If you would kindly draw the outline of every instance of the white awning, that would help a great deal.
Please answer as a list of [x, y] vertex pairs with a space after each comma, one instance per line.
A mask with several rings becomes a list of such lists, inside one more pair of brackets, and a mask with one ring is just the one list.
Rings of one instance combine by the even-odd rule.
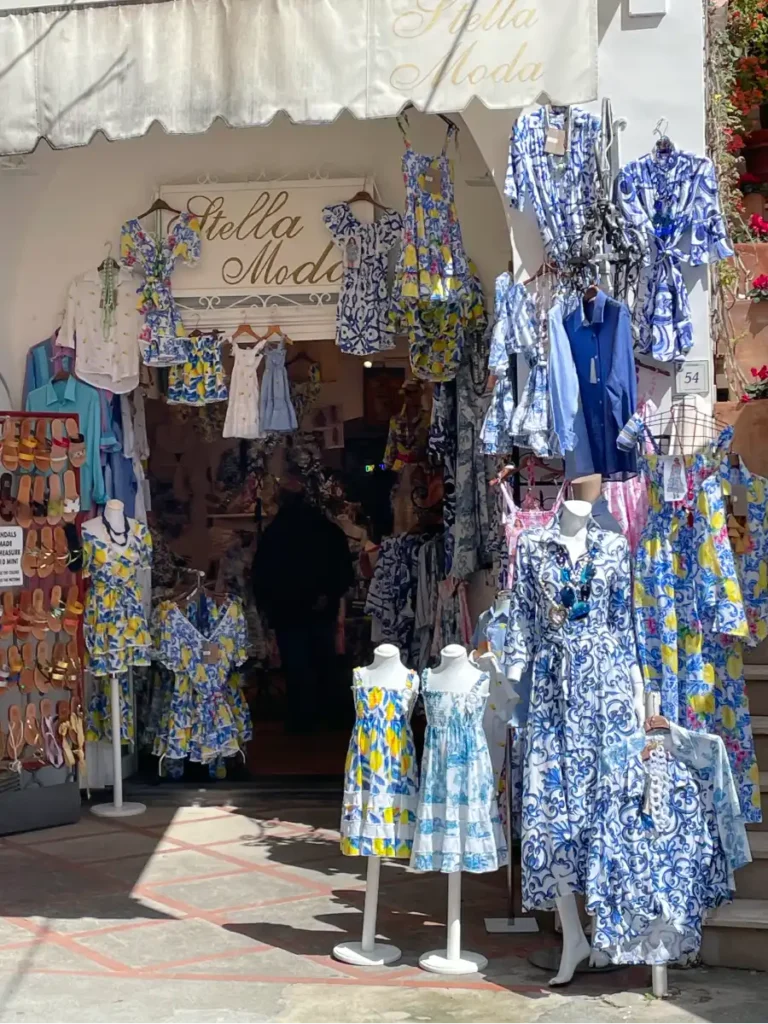
[[113, 0], [51, 4], [51, 0], [0, 0], [0, 24], [0, 154], [31, 152], [41, 137], [60, 148], [86, 144], [99, 129], [111, 140], [141, 136], [157, 120], [170, 134], [204, 132], [217, 117], [234, 127], [266, 124], [281, 109], [297, 122], [329, 122], [345, 108], [361, 119], [396, 115], [409, 100], [424, 111], [462, 111], [474, 96], [492, 108], [514, 108], [545, 99], [558, 103], [588, 101], [597, 95], [596, 0], [148, 0]]

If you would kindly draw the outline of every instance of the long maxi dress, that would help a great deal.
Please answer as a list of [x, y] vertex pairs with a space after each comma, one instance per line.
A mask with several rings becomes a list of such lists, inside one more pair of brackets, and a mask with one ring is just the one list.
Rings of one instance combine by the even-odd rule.
[[[631, 671], [637, 660], [631, 616], [629, 550], [624, 536], [602, 530], [593, 519], [587, 525], [587, 552], [573, 565], [560, 537], [559, 517], [548, 527], [522, 531], [517, 545], [514, 586], [505, 645], [507, 671], [533, 668], [523, 759], [522, 828], [522, 884], [524, 905], [528, 909], [551, 907], [558, 896], [585, 891], [590, 830], [593, 822], [599, 762], [606, 747], [624, 741], [637, 732]], [[594, 571], [585, 616], [572, 619], [560, 599], [569, 566], [576, 580], [590, 560]]]

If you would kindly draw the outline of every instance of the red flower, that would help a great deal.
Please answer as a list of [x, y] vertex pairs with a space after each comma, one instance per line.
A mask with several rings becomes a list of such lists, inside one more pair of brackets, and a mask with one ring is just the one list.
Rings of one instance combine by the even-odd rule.
[[761, 179], [756, 175], [750, 172], [744, 172], [739, 178], [739, 184], [745, 184], [760, 183]]
[[762, 274], [753, 279], [752, 284], [752, 288], [759, 290], [768, 290], [768, 275]]

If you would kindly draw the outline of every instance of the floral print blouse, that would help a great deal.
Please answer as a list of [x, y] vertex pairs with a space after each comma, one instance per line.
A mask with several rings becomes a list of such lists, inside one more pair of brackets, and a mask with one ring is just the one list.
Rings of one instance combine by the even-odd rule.
[[171, 290], [171, 274], [178, 258], [191, 266], [200, 258], [201, 238], [199, 220], [191, 213], [183, 212], [174, 221], [164, 237], [157, 237], [145, 229], [139, 219], [133, 218], [124, 224], [121, 233], [121, 261], [125, 266], [143, 274], [144, 280], [138, 291], [139, 297], [138, 308], [146, 320], [138, 337], [144, 363], [150, 366], [169, 366], [187, 362], [189, 358], [189, 350], [187, 332]]

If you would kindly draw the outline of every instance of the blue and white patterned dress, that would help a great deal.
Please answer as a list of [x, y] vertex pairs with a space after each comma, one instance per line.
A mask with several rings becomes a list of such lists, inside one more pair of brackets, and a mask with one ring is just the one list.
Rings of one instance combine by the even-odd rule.
[[551, 907], [557, 896], [585, 891], [589, 835], [593, 822], [598, 764], [603, 748], [630, 737], [637, 728], [630, 671], [637, 663], [631, 615], [629, 551], [625, 537], [604, 531], [591, 519], [587, 528], [587, 551], [594, 568], [587, 616], [557, 624], [563, 568], [569, 557], [560, 540], [559, 518], [549, 527], [522, 531], [516, 551], [515, 585], [510, 608], [505, 648], [507, 670], [523, 671], [532, 662], [532, 678], [525, 741], [522, 817], [522, 881], [524, 906], [530, 909]]
[[654, 800], [647, 797], [649, 763], [641, 759], [647, 739], [642, 733], [607, 749], [602, 760], [595, 807], [593, 836], [590, 844], [586, 907], [593, 918], [593, 947], [607, 952], [615, 964], [660, 964], [698, 954], [704, 913], [733, 898], [734, 871], [751, 860], [747, 836], [723, 741], [717, 736], [690, 732], [671, 724], [665, 759], [665, 778], [659, 798], [661, 817], [654, 815]]
[[699, 266], [734, 255], [721, 210], [714, 166], [708, 158], [674, 149], [668, 154], [648, 154], [622, 168], [617, 179], [617, 199], [628, 221], [645, 234], [647, 247], [647, 270], [634, 312], [639, 331], [639, 350], [661, 361], [682, 360], [694, 344], [689, 297], [682, 273], [681, 263]]
[[422, 691], [428, 720], [422, 766], [422, 777], [411, 865], [416, 870], [445, 872], [466, 871], [476, 873], [493, 871], [506, 862], [507, 852], [499, 815], [490, 756], [483, 728], [483, 714], [487, 697], [488, 675], [483, 672], [471, 689], [465, 692], [442, 691], [430, 686], [432, 671], [424, 670]]
[[297, 430], [298, 426], [297, 416], [292, 403], [286, 365], [286, 348], [285, 341], [281, 339], [275, 347], [267, 347], [264, 353], [265, 364], [260, 396], [260, 417], [259, 428], [262, 435], [271, 432], [291, 432]]
[[[553, 445], [554, 437], [550, 396], [548, 358], [538, 324], [535, 301], [522, 284], [514, 282], [510, 274], [506, 272], [497, 277], [495, 292], [495, 315], [488, 369], [496, 379], [490, 404], [480, 433], [486, 454], [501, 455], [510, 453], [515, 446], [530, 447], [538, 456], [547, 457], [557, 454]], [[514, 383], [517, 372], [517, 355], [524, 356], [528, 364], [528, 375], [517, 408], [514, 402]]]
[[342, 255], [344, 274], [337, 306], [336, 325], [336, 344], [342, 352], [363, 356], [394, 347], [394, 326], [390, 320], [387, 281], [388, 253], [399, 240], [402, 229], [402, 217], [395, 210], [386, 210], [380, 218], [372, 222], [361, 222], [352, 211], [348, 203], [344, 202], [324, 207], [323, 219]]
[[[586, 211], [596, 202], [599, 186], [598, 147], [601, 125], [600, 118], [578, 107], [564, 108], [540, 108], [517, 119], [512, 132], [505, 188], [510, 205], [522, 211], [530, 204], [536, 217], [548, 260], [557, 264], [564, 263], [573, 244], [579, 240], [584, 229]], [[559, 156], [544, 152], [548, 127], [567, 130], [567, 146], [565, 155]]]

